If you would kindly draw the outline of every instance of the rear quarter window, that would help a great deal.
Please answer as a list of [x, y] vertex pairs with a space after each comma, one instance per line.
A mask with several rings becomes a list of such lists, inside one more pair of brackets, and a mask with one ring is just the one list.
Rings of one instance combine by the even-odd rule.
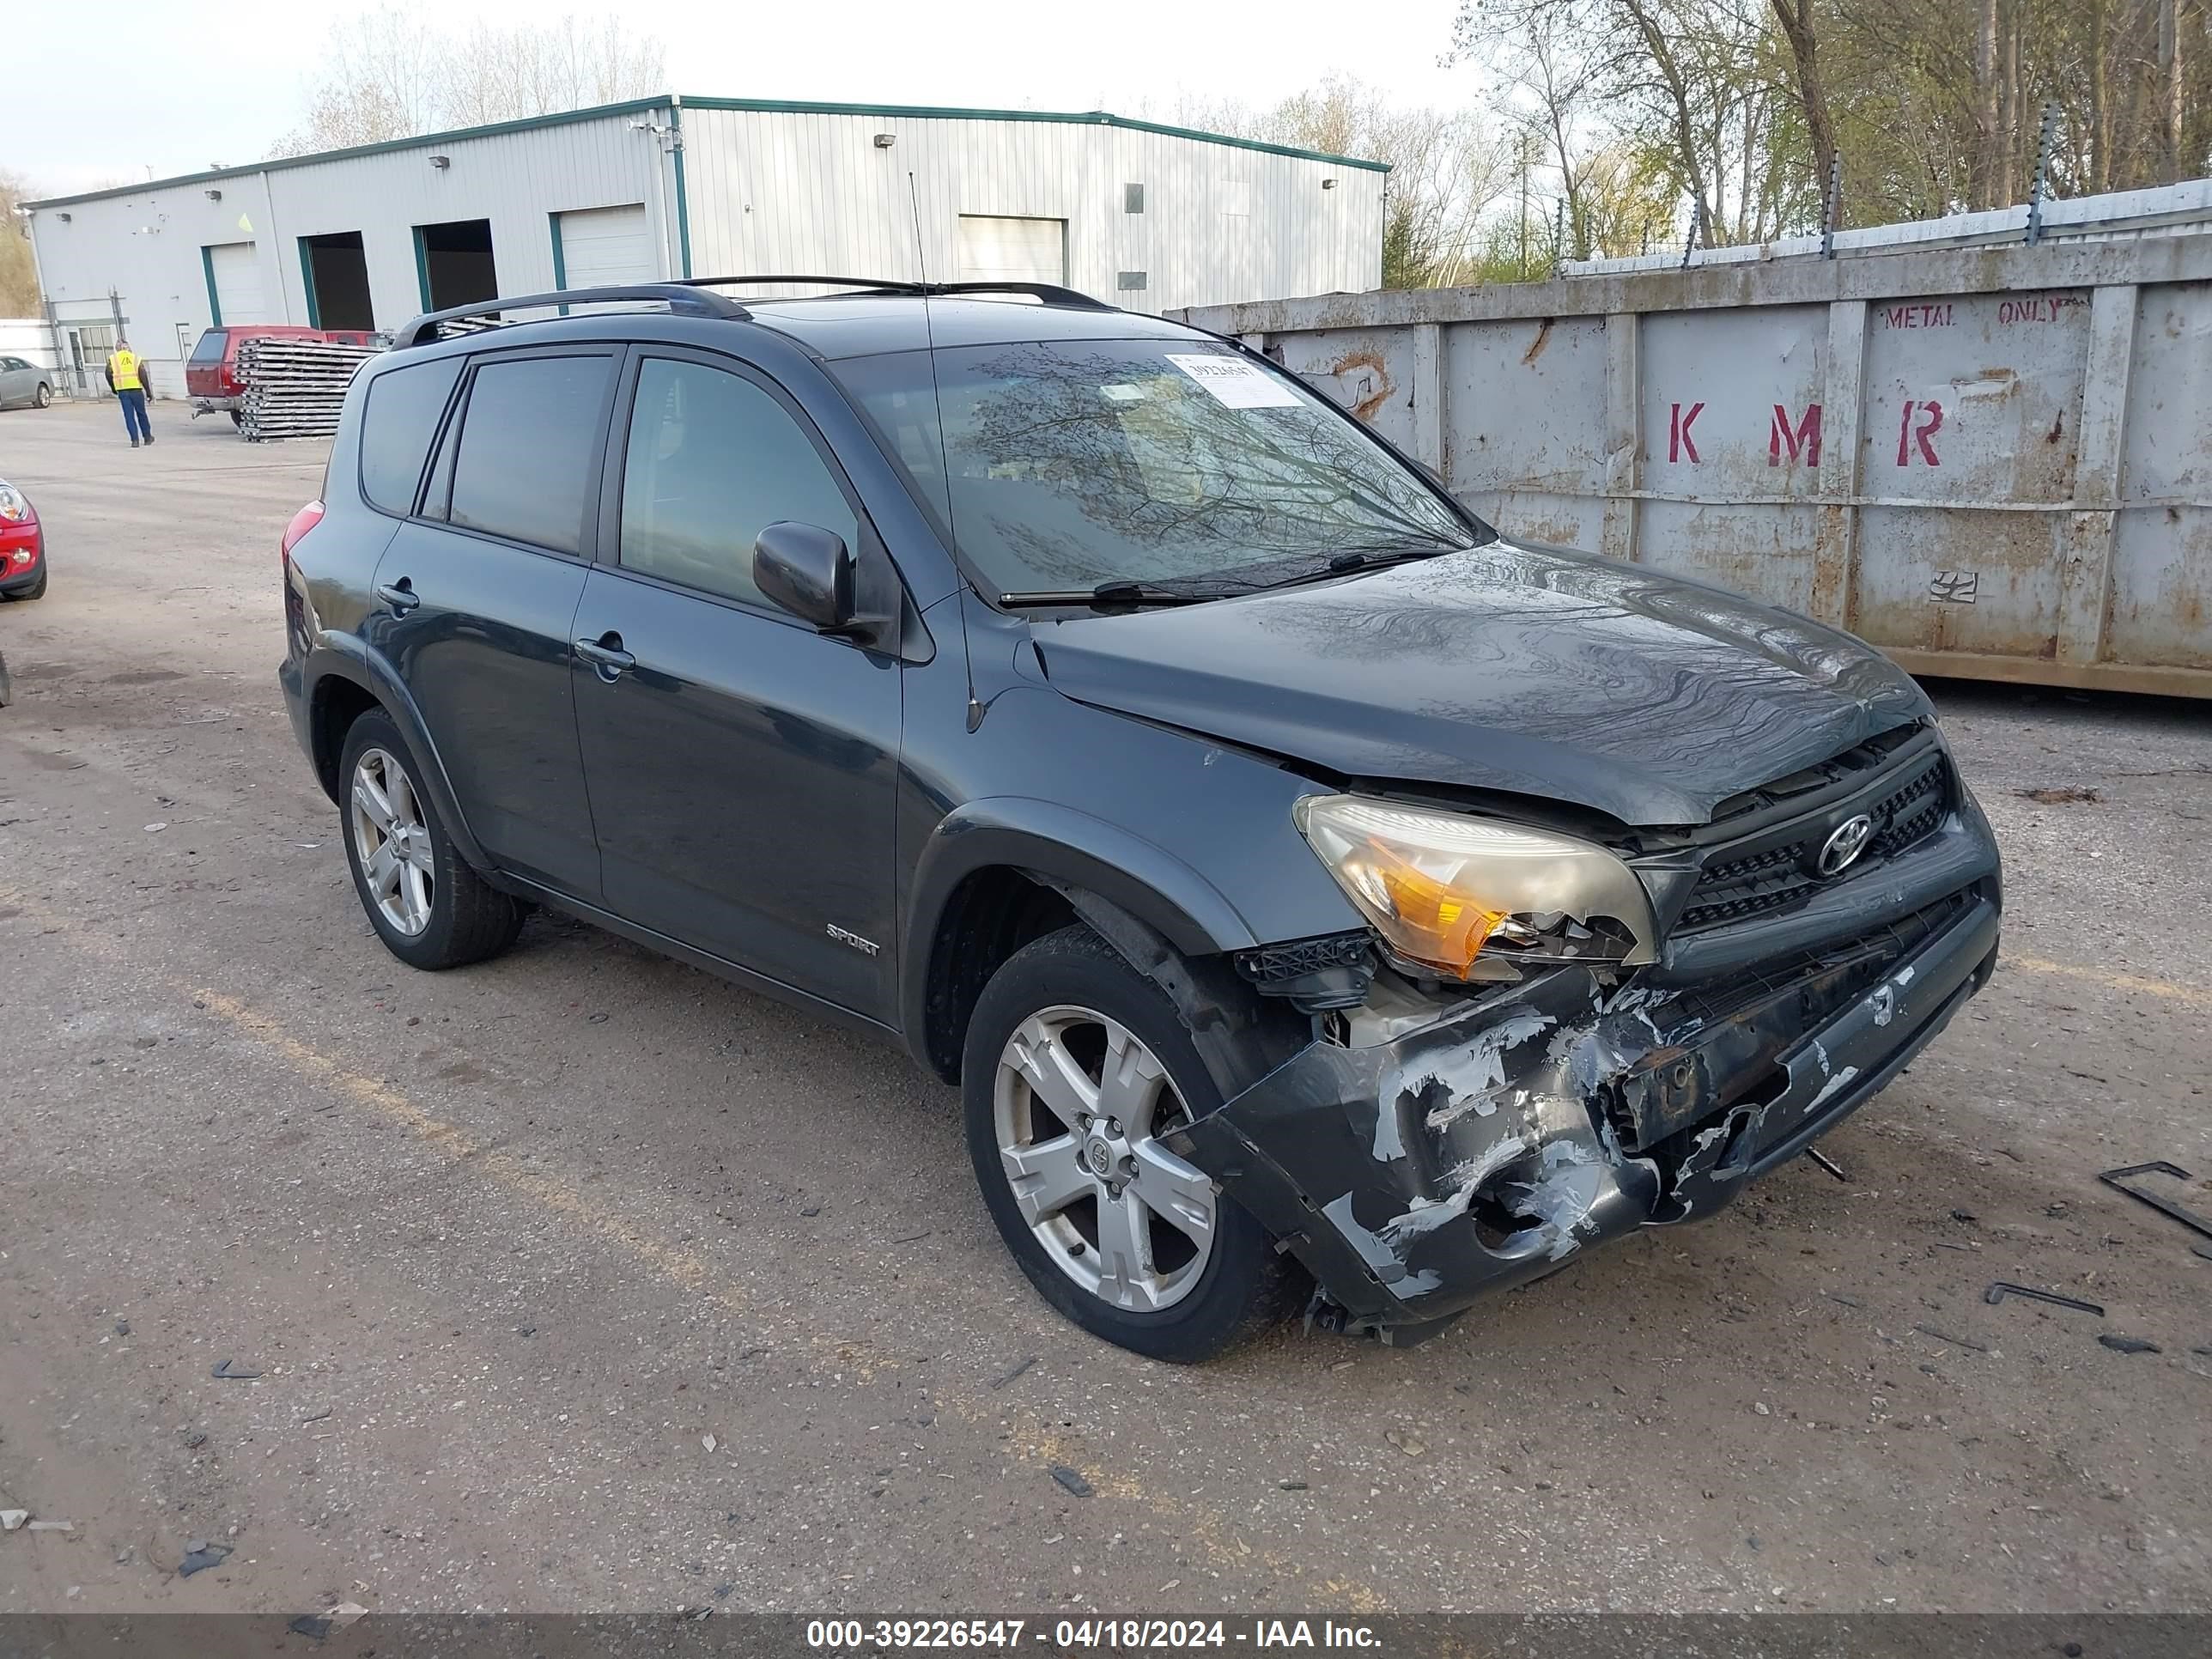
[[453, 474], [447, 520], [451, 524], [570, 555], [580, 551], [582, 522], [613, 359], [598, 355], [565, 355], [539, 358], [492, 359], [479, 364], [472, 380]]
[[460, 371], [461, 359], [449, 358], [386, 370], [372, 380], [362, 418], [360, 476], [363, 496], [380, 511], [401, 516], [412, 513], [422, 470], [441, 415]]

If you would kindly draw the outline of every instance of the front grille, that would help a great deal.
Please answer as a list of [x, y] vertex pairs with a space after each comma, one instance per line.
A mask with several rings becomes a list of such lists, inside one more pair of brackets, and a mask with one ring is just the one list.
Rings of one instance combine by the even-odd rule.
[[1883, 801], [1873, 816], [1880, 828], [1869, 844], [1867, 856], [1877, 861], [1894, 856], [1934, 831], [1941, 822], [1948, 802], [1943, 764], [1940, 755], [1916, 777]]
[[[1862, 766], [1844, 764], [1826, 786], [1790, 792], [1813, 794], [1817, 801], [1798, 814], [1711, 848], [1692, 890], [1690, 902], [1677, 921], [1678, 932], [1709, 928], [1790, 908], [1828, 885], [1856, 878], [1908, 850], [1938, 829], [1950, 805], [1949, 769], [1941, 750], [1930, 744], [1902, 745], [1893, 765], [1869, 776]], [[1864, 854], [1839, 877], [1826, 879], [1815, 871], [1816, 854], [1835, 826], [1862, 811], [1872, 817], [1875, 827]]]

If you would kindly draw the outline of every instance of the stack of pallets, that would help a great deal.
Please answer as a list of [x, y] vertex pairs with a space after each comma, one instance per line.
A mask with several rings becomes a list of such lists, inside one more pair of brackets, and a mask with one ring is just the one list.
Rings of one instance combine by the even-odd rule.
[[334, 434], [348, 386], [361, 365], [376, 354], [373, 348], [276, 337], [249, 338], [239, 349], [240, 369], [246, 384], [241, 432], [250, 442]]

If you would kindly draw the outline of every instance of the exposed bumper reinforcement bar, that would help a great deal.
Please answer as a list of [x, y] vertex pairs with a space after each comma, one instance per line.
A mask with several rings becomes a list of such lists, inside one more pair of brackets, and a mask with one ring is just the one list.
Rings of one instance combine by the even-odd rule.
[[1356, 1049], [1316, 1042], [1169, 1141], [1221, 1185], [1305, 1263], [1351, 1327], [1401, 1343], [1431, 1334], [1482, 1295], [1548, 1274], [1588, 1246], [1646, 1225], [1704, 1218], [1724, 1205], [1747, 1182], [1790, 1159], [1884, 1086], [1938, 1032], [1994, 969], [2001, 913], [1993, 892], [1969, 889], [1917, 933], [1839, 948], [1749, 987], [1608, 993], [1590, 974], [1566, 970], [1398, 1041]]

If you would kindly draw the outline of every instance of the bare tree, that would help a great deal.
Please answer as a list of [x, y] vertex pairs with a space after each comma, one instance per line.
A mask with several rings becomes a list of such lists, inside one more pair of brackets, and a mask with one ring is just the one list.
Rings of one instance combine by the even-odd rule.
[[1179, 99], [1170, 113], [1176, 124], [1388, 163], [1383, 283], [1387, 287], [1425, 286], [1457, 280], [1473, 258], [1480, 219], [1504, 193], [1513, 175], [1510, 137], [1474, 112], [1449, 112], [1425, 107], [1396, 106], [1353, 77], [1333, 77], [1274, 105], [1256, 110], [1234, 101]]
[[633, 35], [617, 15], [563, 16], [556, 23], [495, 27], [479, 22], [464, 33], [446, 29], [422, 6], [388, 7], [342, 21], [332, 28], [319, 70], [308, 92], [307, 120], [271, 148], [275, 155], [291, 155], [401, 138], [444, 128], [483, 125], [645, 96], [664, 88], [665, 50], [657, 38]]
[[33, 196], [24, 178], [11, 170], [0, 169], [0, 317], [32, 318], [42, 315], [42, 301], [27, 220], [15, 210], [21, 202]]
[[1590, 241], [1574, 159], [1619, 143], [1658, 150], [1690, 204], [1703, 240], [1765, 239], [1805, 192], [1784, 189], [1774, 165], [1776, 147], [1797, 131], [1777, 121], [1778, 68], [1765, 0], [1462, 0], [1454, 27], [1454, 57], [1500, 62], [1524, 94], [1523, 108], [1547, 134], [1577, 250]]

